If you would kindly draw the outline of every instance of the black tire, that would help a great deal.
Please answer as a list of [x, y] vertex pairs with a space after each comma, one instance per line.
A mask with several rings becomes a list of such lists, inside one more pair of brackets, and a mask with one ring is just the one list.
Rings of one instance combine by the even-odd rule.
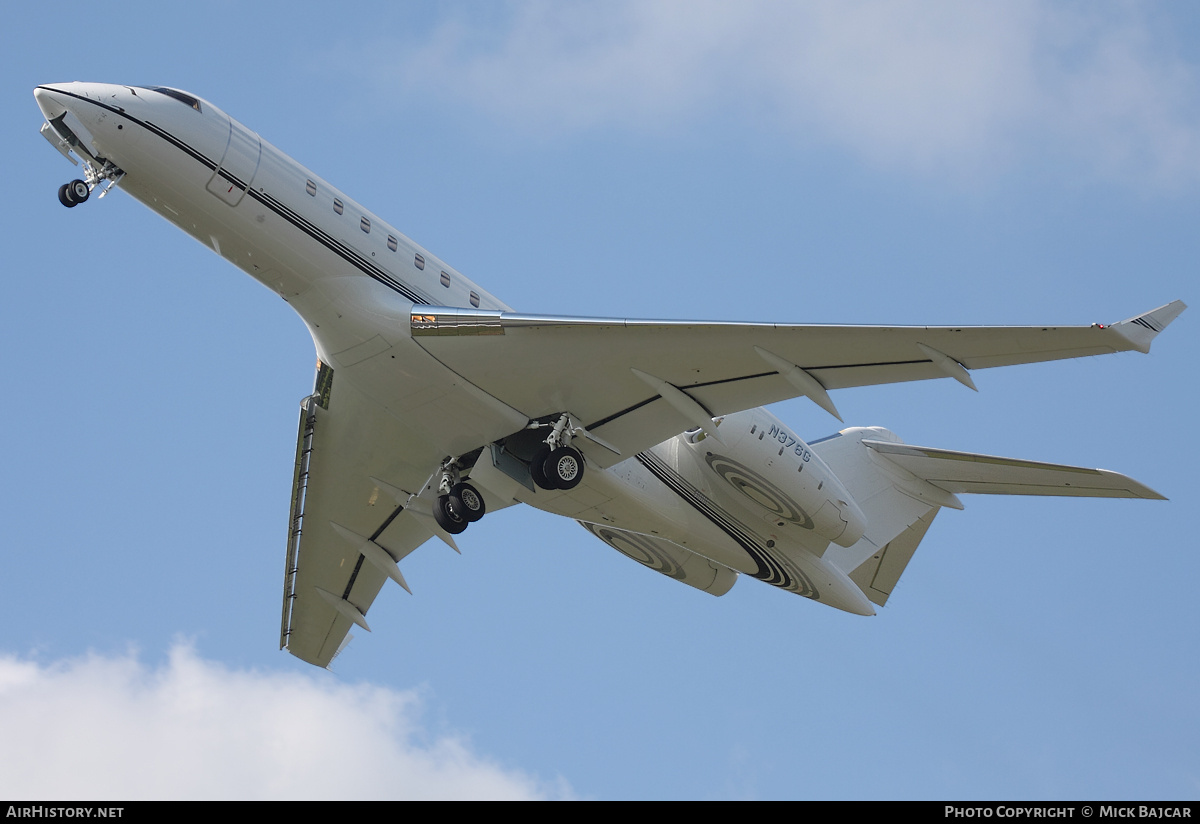
[[82, 180], [76, 179], [67, 184], [67, 190], [70, 197], [76, 204], [85, 202], [91, 193], [87, 183]]
[[582, 479], [584, 471], [584, 463], [581, 453], [570, 447], [561, 447], [551, 452], [544, 462], [543, 467], [544, 473], [557, 489], [566, 490], [572, 489], [579, 484]]
[[466, 482], [457, 484], [453, 487], [448, 497], [447, 507], [470, 524], [481, 519], [486, 512], [486, 505], [482, 495], [472, 486]]
[[455, 535], [462, 533], [469, 524], [467, 520], [452, 512], [449, 503], [449, 496], [438, 496], [433, 508], [433, 513], [436, 521], [448, 534]]
[[78, 204], [70, 197], [69, 184], [63, 184], [58, 191], [58, 198], [63, 205], [68, 208], [72, 208]]
[[546, 460], [550, 454], [550, 450], [548, 446], [543, 446], [533, 455], [529, 465], [531, 477], [535, 485], [539, 488], [545, 490], [553, 490], [557, 488], [554, 484], [552, 479], [548, 477], [545, 471], [544, 466]]

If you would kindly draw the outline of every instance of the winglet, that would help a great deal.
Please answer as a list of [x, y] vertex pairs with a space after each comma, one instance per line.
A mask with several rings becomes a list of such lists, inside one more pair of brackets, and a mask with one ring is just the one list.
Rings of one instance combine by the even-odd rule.
[[1151, 341], [1188, 307], [1181, 299], [1176, 301], [1135, 317], [1113, 324], [1110, 328], [1128, 341], [1135, 350], [1149, 354]]

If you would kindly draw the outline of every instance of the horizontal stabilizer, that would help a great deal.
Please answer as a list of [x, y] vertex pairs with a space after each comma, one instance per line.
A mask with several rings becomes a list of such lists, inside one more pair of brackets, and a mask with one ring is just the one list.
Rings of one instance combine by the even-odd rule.
[[862, 444], [888, 460], [917, 476], [949, 492], [958, 493], [1132, 498], [1165, 500], [1164, 496], [1127, 476], [1106, 470], [1023, 460], [873, 440], [863, 440]]

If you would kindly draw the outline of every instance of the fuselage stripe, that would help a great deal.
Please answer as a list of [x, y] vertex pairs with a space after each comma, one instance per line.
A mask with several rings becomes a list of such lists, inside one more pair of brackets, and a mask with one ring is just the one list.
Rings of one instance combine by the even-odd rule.
[[751, 576], [770, 584], [786, 589], [794, 589], [796, 584], [788, 573], [767, 550], [751, 537], [746, 529], [709, 501], [676, 473], [657, 456], [649, 452], [637, 453], [637, 460], [660, 481], [729, 536], [748, 554], [759, 568]]

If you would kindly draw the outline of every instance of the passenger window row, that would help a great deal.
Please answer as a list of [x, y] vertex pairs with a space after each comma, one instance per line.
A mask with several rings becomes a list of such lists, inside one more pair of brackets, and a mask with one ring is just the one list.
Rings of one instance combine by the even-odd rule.
[[[387, 248], [394, 253], [398, 250], [398, 240], [394, 235], [388, 234], [386, 242]], [[366, 234], [371, 233], [371, 220], [363, 215], [360, 219], [360, 229]], [[314, 180], [308, 179], [306, 183], [306, 191], [308, 195], [315, 198], [317, 193], [317, 187]], [[344, 211], [344, 204], [339, 198], [333, 198], [333, 209], [336, 214], [343, 215]], [[417, 253], [414, 258], [414, 264], [418, 270], [425, 270], [425, 259], [421, 254]], [[451, 276], [443, 270], [440, 274], [440, 282], [443, 287], [449, 288], [451, 283]], [[480, 304], [480, 297], [475, 291], [471, 291], [469, 297], [470, 303], [477, 308]]]

